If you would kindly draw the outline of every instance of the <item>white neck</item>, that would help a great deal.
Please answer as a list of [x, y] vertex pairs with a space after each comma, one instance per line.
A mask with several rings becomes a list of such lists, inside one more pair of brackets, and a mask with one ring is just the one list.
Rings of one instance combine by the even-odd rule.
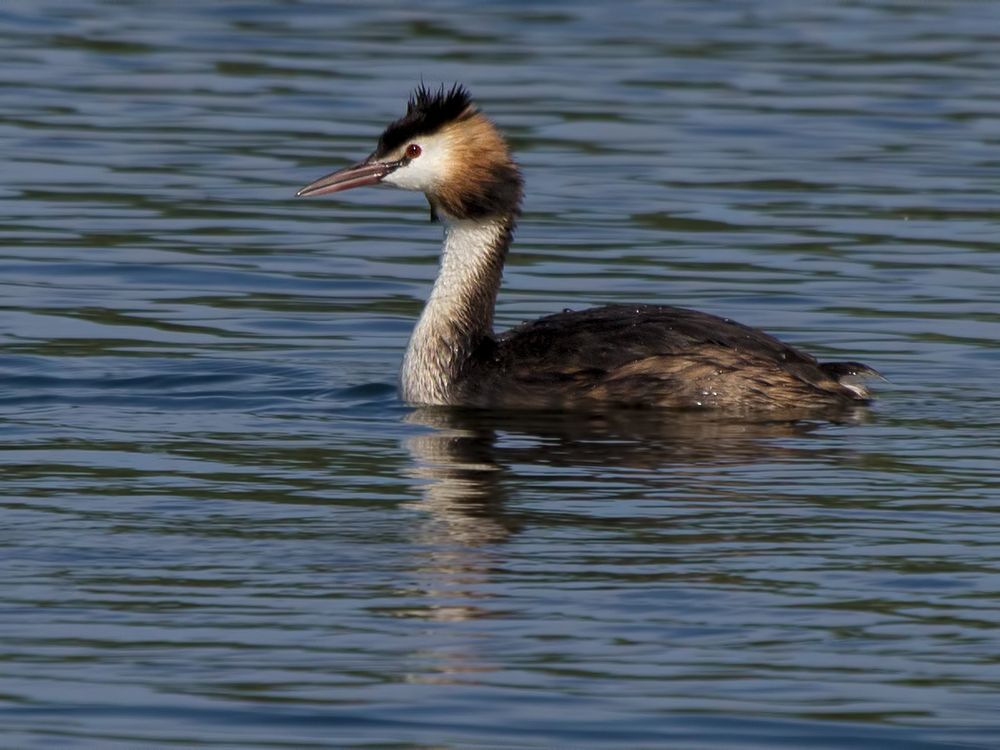
[[453, 386], [477, 341], [492, 334], [493, 313], [503, 265], [510, 236], [511, 219], [504, 217], [495, 217], [485, 220], [447, 221], [439, 273], [427, 302], [411, 336], [404, 358], [401, 375], [401, 393], [406, 401], [417, 404], [442, 405], [452, 403]]

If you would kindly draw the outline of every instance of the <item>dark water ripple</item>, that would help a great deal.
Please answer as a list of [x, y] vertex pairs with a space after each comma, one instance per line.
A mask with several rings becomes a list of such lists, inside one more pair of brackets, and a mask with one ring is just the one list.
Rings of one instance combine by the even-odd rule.
[[[968, 0], [749, 3], [393, 3], [15, 2], [0, 7], [0, 135], [6, 157], [0, 193], [0, 561], [0, 724], [9, 747], [356, 747], [993, 748], [999, 744], [1000, 436], [997, 206], [999, 5]], [[511, 137], [528, 180], [528, 201], [497, 314], [499, 324], [615, 299], [694, 305], [769, 329], [820, 354], [868, 360], [888, 376], [877, 407], [825, 423], [743, 425], [688, 417], [514, 415], [410, 410], [395, 398], [395, 370], [433, 272], [439, 235], [419, 198], [377, 190], [328, 201], [294, 201], [297, 186], [362, 155], [418, 79], [466, 82]]]

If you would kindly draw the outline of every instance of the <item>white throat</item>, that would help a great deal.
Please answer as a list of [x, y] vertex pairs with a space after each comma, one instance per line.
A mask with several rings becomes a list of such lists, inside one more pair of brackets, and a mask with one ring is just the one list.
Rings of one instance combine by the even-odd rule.
[[508, 224], [501, 216], [482, 221], [446, 221], [439, 273], [427, 302], [411, 336], [403, 361], [401, 376], [401, 392], [403, 399], [413, 404], [443, 405], [452, 403], [453, 387], [476, 337], [492, 333], [493, 312], [508, 238]]

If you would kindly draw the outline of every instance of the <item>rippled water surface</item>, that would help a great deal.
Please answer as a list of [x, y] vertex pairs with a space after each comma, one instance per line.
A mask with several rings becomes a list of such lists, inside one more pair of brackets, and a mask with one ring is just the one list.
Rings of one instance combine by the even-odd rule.
[[[0, 722], [6, 747], [349, 747], [994, 748], [1000, 746], [1000, 403], [996, 384], [1000, 355], [1000, 99], [1000, 5], [970, 0], [796, 2], [608, 3], [48, 2], [9, 1], [0, 5], [0, 236], [0, 550]], [[291, 197], [306, 182], [365, 155], [419, 79], [464, 82], [510, 137], [527, 176], [527, 203], [497, 312], [500, 326], [568, 307], [628, 300], [691, 305], [765, 328], [824, 357], [862, 359], [888, 375], [877, 406], [836, 423], [742, 425], [674, 415], [609, 415], [601, 419], [414, 410], [397, 400], [394, 383], [403, 348], [433, 276], [440, 234], [419, 195], [373, 190], [305, 202]]]

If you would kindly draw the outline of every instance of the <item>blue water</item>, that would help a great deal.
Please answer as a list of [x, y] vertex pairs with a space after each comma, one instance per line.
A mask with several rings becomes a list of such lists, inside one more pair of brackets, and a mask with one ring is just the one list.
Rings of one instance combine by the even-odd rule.
[[[1000, 6], [983, 2], [449, 3], [60, 3], [44, 0], [0, 7], [0, 133], [6, 157], [0, 193], [0, 717], [4, 747], [577, 747], [950, 749], [1000, 747], [1000, 400], [995, 387], [1000, 348], [998, 213]], [[377, 189], [303, 202], [293, 192], [314, 178], [365, 156], [418, 81], [463, 81], [510, 138], [527, 179], [527, 202], [497, 310], [501, 328], [550, 312], [620, 300], [693, 306], [764, 328], [822, 357], [863, 360], [888, 375], [876, 406], [837, 423], [743, 424], [633, 413], [597, 419], [413, 409], [398, 401], [394, 384], [405, 342], [435, 273], [440, 233], [420, 196]]]

